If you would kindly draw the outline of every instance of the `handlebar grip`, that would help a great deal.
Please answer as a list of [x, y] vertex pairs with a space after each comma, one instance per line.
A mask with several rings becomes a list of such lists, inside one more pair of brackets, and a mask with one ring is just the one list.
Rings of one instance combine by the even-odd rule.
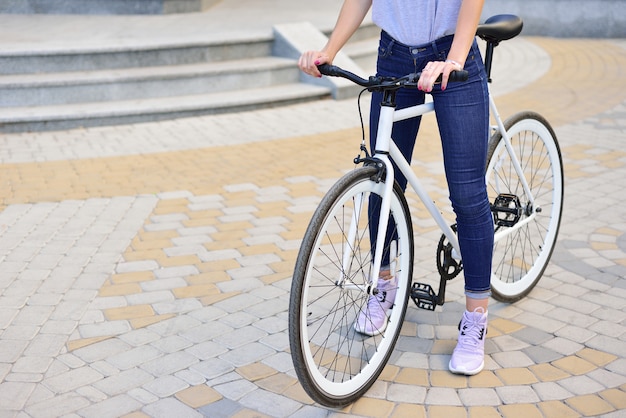
[[450, 72], [449, 78], [449, 82], [463, 82], [467, 81], [469, 76], [468, 71], [464, 70], [460, 70], [456, 71], [457, 70]]
[[321, 74], [328, 76], [341, 76], [341, 72], [339, 71], [339, 67], [329, 64], [322, 64], [317, 66], [317, 67]]

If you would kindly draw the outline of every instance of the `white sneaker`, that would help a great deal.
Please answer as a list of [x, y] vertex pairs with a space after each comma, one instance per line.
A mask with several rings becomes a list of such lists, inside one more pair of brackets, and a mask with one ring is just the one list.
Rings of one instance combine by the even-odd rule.
[[465, 312], [460, 324], [458, 341], [449, 363], [449, 370], [454, 373], [466, 375], [474, 375], [480, 372], [484, 366], [484, 345], [487, 328], [487, 320], [488, 314], [482, 308], [478, 308], [475, 312]]
[[378, 279], [378, 293], [369, 297], [367, 305], [360, 313], [354, 325], [354, 329], [358, 332], [370, 336], [378, 335], [386, 329], [388, 317], [387, 316], [387, 311], [392, 308], [394, 303], [397, 289], [397, 282], [395, 277], [389, 280]]

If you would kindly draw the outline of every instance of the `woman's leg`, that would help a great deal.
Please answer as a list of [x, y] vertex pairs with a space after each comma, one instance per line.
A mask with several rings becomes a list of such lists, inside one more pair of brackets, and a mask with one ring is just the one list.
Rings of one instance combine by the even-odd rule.
[[483, 66], [475, 44], [466, 63], [466, 69], [471, 74], [468, 83], [450, 84], [445, 92], [438, 90], [434, 93], [436, 111], [442, 142], [444, 161], [451, 202], [457, 218], [457, 230], [465, 278], [466, 310], [461, 323], [458, 343], [450, 363], [450, 369], [456, 373], [475, 374], [482, 370], [484, 363], [484, 338], [486, 331], [487, 309], [490, 292], [490, 284], [493, 244], [493, 222], [485, 182], [485, 171], [489, 130], [488, 107], [488, 95]]

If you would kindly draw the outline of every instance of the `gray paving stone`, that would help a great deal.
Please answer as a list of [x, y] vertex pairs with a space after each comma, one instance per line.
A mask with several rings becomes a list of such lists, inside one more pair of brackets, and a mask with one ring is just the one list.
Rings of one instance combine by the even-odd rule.
[[115, 355], [107, 358], [105, 360], [120, 370], [126, 370], [137, 366], [151, 360], [162, 356], [162, 351], [150, 345], [143, 345]]
[[71, 413], [89, 405], [90, 403], [87, 399], [74, 393], [70, 392], [30, 405], [24, 409], [31, 416], [37, 418], [44, 418], [52, 416], [63, 416]]
[[144, 407], [142, 411], [155, 418], [169, 418], [173, 417], [188, 418], [202, 418], [203, 415], [174, 398], [165, 398]]
[[228, 399], [238, 401], [247, 394], [259, 389], [255, 384], [244, 379], [240, 379], [238, 380], [230, 381], [225, 383], [212, 386], [215, 391], [219, 392], [223, 396]]
[[231, 332], [217, 336], [214, 340], [218, 343], [231, 349], [237, 348], [259, 340], [268, 334], [257, 328], [250, 326], [245, 326], [247, 327], [237, 329]]
[[599, 392], [605, 389], [606, 387], [587, 376], [583, 375], [579, 376], [574, 376], [560, 380], [558, 384], [564, 387], [568, 391], [576, 395], [586, 395]]
[[10, 340], [0, 340], [0, 363], [13, 363], [18, 360], [24, 350], [28, 344], [28, 341]]
[[421, 404], [425, 402], [427, 389], [424, 387], [420, 387], [412, 385], [401, 384], [395, 383], [391, 383], [387, 390], [387, 400], [398, 403]]
[[116, 338], [112, 338], [77, 349], [73, 351], [73, 354], [87, 363], [91, 363], [126, 351], [132, 348], [131, 346]]
[[133, 369], [126, 370], [93, 383], [94, 387], [110, 396], [113, 396], [129, 392], [131, 390], [139, 387], [153, 380], [153, 376], [145, 371], [138, 368], [131, 368]]
[[91, 384], [103, 378], [103, 375], [87, 365], [79, 368], [70, 370], [66, 372], [44, 380], [44, 384], [55, 393], [64, 393], [75, 389], [79, 387]]
[[262, 390], [256, 390], [243, 397], [240, 401], [242, 405], [265, 414], [278, 417], [289, 417], [301, 407], [300, 403], [286, 397]]
[[204, 341], [206, 342], [198, 343], [194, 344], [186, 350], [189, 353], [201, 360], [205, 360], [217, 357], [222, 354], [226, 353], [229, 350], [225, 347], [212, 341]]
[[2, 405], [2, 409], [16, 411], [22, 410], [28, 398], [35, 388], [35, 383], [21, 382], [5, 382], [0, 383], [0, 405]]
[[169, 397], [180, 391], [189, 387], [189, 384], [183, 380], [174, 376], [166, 375], [158, 378], [149, 382], [143, 386], [144, 389], [152, 393], [161, 398]]
[[157, 377], [172, 374], [180, 370], [185, 369], [199, 362], [195, 356], [183, 351], [178, 351], [146, 362], [141, 365], [142, 369]]
[[514, 386], [509, 386], [497, 387], [496, 391], [501, 400], [505, 404], [519, 404], [536, 403], [540, 401], [539, 397], [532, 387], [528, 386]]
[[113, 418], [125, 415], [141, 408], [144, 405], [127, 395], [123, 394], [105, 400], [78, 411], [78, 414], [83, 417], [105, 418], [109, 417]]
[[276, 352], [268, 347], [262, 344], [255, 342], [232, 350], [220, 356], [220, 359], [225, 360], [236, 367], [240, 367], [260, 361], [270, 356]]
[[426, 404], [431, 405], [438, 405], [459, 406], [463, 405], [455, 389], [449, 388], [432, 387], [427, 389]]
[[197, 343], [204, 342], [208, 340], [211, 340], [217, 336], [229, 333], [233, 331], [233, 328], [225, 324], [220, 321], [217, 321], [199, 325], [189, 329], [179, 334], [180, 335], [190, 341]]
[[225, 398], [215, 402], [207, 405], [200, 408], [197, 410], [207, 417], [222, 418], [227, 418], [237, 415], [235, 414], [243, 408], [239, 403], [229, 399]]
[[532, 385], [532, 387], [542, 401], [548, 401], [563, 400], [573, 397], [572, 393], [567, 390], [555, 382], [541, 382]]
[[532, 360], [537, 364], [542, 364], [549, 363], [563, 357], [563, 355], [545, 347], [541, 346], [531, 346], [523, 350], [524, 355], [525, 354]]
[[44, 373], [49, 367], [52, 362], [52, 357], [31, 356], [33, 357], [23, 356], [14, 363], [12, 368], [12, 372], [17, 373]]

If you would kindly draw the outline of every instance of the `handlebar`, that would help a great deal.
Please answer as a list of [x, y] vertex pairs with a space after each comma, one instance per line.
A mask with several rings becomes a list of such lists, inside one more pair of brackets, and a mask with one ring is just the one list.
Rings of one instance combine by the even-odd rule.
[[[417, 88], [417, 83], [421, 74], [420, 72], [410, 74], [400, 77], [369, 76], [369, 79], [365, 79], [351, 72], [334, 65], [326, 64], [322, 64], [317, 67], [320, 73], [327, 76], [340, 77], [344, 78], [371, 91], [378, 90], [389, 90], [402, 87], [413, 88]], [[464, 70], [452, 71], [449, 76], [449, 82], [463, 82], [468, 80], [468, 72]], [[437, 82], [441, 82], [441, 74], [437, 80]]]

